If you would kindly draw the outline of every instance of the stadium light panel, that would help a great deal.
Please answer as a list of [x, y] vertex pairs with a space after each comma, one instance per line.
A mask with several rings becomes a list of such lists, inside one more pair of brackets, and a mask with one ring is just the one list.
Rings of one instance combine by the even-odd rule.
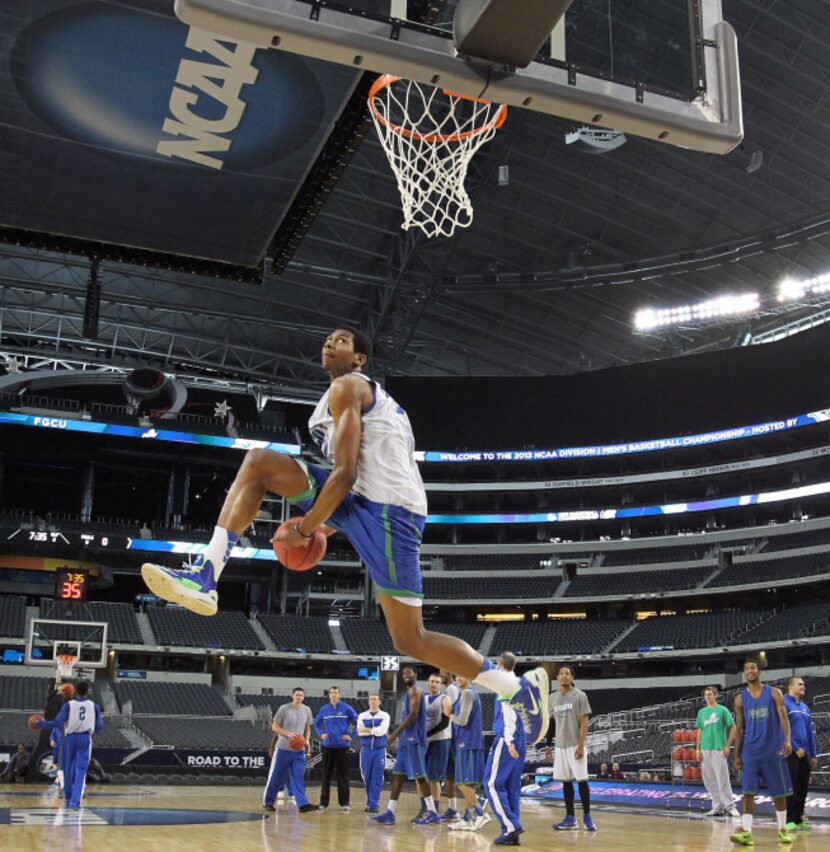
[[[749, 293], [722, 296], [692, 305], [677, 306], [668, 308], [645, 308], [636, 313], [634, 319], [635, 328], [639, 331], [648, 331], [658, 328], [710, 321], [719, 321], [725, 318], [757, 312], [760, 308], [760, 295], [754, 291]], [[828, 276], [828, 284], [830, 287], [830, 276]]]
[[798, 301], [827, 294], [830, 290], [830, 271], [809, 279], [799, 281], [791, 277], [784, 278], [778, 285], [778, 302]]

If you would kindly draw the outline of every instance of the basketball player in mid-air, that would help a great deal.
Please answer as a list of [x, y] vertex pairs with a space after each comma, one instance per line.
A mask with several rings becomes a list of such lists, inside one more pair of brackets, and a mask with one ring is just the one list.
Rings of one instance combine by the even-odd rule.
[[362, 373], [371, 355], [371, 344], [363, 332], [340, 326], [325, 338], [321, 355], [322, 365], [331, 382], [309, 420], [310, 433], [334, 467], [330, 472], [290, 456], [261, 448], [249, 451], [228, 493], [210, 543], [191, 565], [178, 570], [148, 563], [142, 566], [142, 576], [153, 593], [204, 616], [217, 613], [217, 582], [241, 533], [250, 526], [267, 492], [276, 493], [306, 512], [304, 519], [275, 536], [286, 547], [305, 546], [318, 530], [345, 533], [380, 591], [380, 601], [394, 645], [399, 652], [461, 675], [509, 699], [524, 723], [529, 745], [538, 742], [547, 731], [549, 677], [540, 666], [519, 679], [514, 673], [500, 670], [459, 638], [424, 629], [421, 608], [423, 595], [419, 561], [420, 544], [427, 513], [426, 494], [414, 456], [414, 438], [406, 412], [375, 382]]

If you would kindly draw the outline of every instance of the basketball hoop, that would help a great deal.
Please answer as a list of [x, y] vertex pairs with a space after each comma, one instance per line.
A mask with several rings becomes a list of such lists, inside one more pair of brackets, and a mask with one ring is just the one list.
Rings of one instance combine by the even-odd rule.
[[374, 83], [369, 94], [368, 103], [380, 140], [396, 178], [404, 212], [403, 230], [418, 226], [429, 237], [441, 235], [451, 237], [457, 227], [469, 227], [473, 218], [473, 208], [464, 186], [470, 161], [481, 146], [492, 139], [507, 118], [507, 107], [482, 100], [465, 97], [447, 90], [424, 85], [392, 75], [382, 75]]
[[56, 681], [58, 683], [65, 678], [71, 678], [73, 668], [78, 658], [76, 654], [57, 654], [55, 658], [57, 668]]

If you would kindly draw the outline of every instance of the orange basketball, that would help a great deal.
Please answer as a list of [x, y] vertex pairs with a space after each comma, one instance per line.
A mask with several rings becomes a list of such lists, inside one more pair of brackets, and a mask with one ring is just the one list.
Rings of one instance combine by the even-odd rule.
[[681, 748], [676, 748], [673, 755], [675, 761], [680, 761], [684, 760], [684, 756], [685, 750]]
[[683, 729], [675, 729], [672, 735], [673, 742], [683, 742]]
[[67, 682], [58, 687], [58, 691], [62, 693], [66, 702], [74, 698], [75, 694], [75, 689], [73, 684]]
[[29, 717], [27, 721], [27, 725], [32, 732], [38, 732], [39, 730], [35, 723], [39, 721], [43, 721], [45, 717], [41, 714], [34, 714]]
[[296, 733], [289, 738], [289, 745], [292, 750], [301, 750], [305, 748], [306, 742], [305, 738], [302, 734]]
[[[326, 553], [327, 539], [322, 530], [317, 529], [308, 543], [297, 547], [286, 547], [280, 542], [274, 540], [274, 549], [278, 559], [287, 569], [295, 571], [306, 571], [316, 566]], [[301, 517], [287, 519], [277, 530], [277, 535], [281, 531], [293, 527], [301, 521]]]

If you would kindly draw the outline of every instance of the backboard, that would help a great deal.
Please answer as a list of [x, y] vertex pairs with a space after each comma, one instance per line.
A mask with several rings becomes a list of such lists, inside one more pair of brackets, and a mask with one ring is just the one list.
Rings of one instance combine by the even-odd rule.
[[30, 622], [26, 639], [25, 664], [30, 665], [57, 668], [59, 655], [69, 654], [77, 656], [76, 666], [81, 669], [92, 669], [105, 667], [107, 663], [107, 623], [102, 622], [33, 618]]
[[[721, 0], [574, 0], [537, 56], [526, 68], [492, 68], [482, 71], [482, 66], [457, 55], [452, 25], [458, 0], [433, 5], [420, 0], [195, 0], [175, 0], [176, 15], [185, 23], [232, 39], [379, 73], [388, 73], [449, 89], [462, 95], [533, 110], [682, 147], [722, 154], [737, 146], [743, 135], [737, 42], [733, 28], [722, 18]], [[410, 18], [430, 5], [442, 8], [430, 24], [417, 23]]]

